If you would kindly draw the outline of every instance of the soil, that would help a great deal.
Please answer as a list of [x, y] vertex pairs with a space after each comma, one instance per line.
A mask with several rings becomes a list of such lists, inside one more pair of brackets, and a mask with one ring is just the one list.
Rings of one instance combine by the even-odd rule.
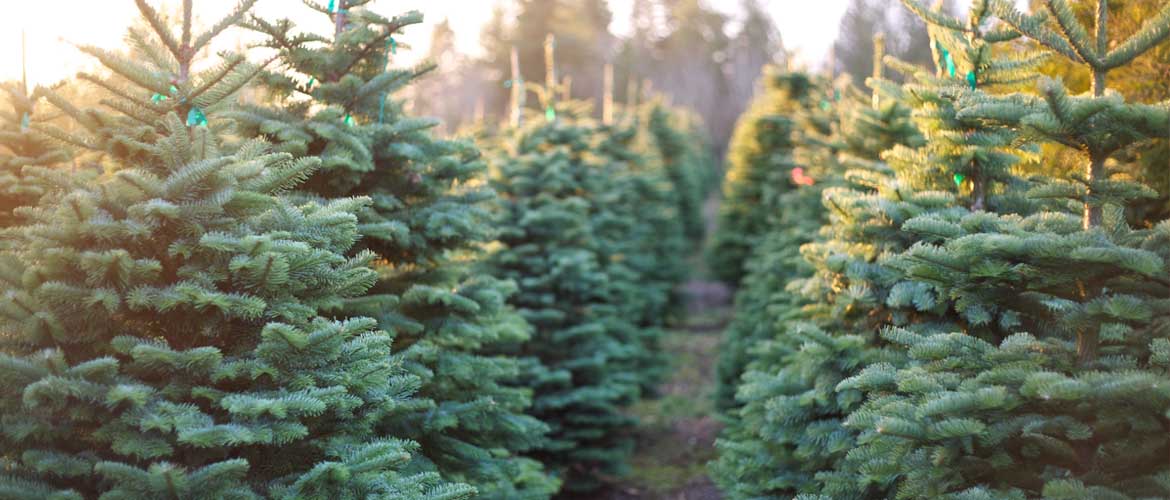
[[642, 421], [637, 430], [637, 447], [631, 461], [631, 474], [595, 495], [598, 500], [716, 500], [723, 498], [707, 475], [706, 463], [715, 457], [714, 443], [722, 426], [716, 418], [713, 404], [714, 372], [720, 335], [728, 320], [730, 295], [725, 286], [712, 282], [695, 280], [682, 288], [688, 299], [688, 313], [686, 319], [676, 328], [668, 332], [662, 342], [662, 349], [671, 357], [672, 367], [670, 374], [660, 387], [658, 397], [638, 404], [630, 411]]

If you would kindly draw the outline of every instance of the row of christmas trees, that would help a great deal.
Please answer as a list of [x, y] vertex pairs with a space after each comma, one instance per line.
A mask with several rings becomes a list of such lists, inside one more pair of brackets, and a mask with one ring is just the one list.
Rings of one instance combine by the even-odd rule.
[[[128, 32], [128, 52], [81, 47], [104, 65], [105, 73], [78, 76], [103, 96], [99, 107], [78, 104], [62, 90], [11, 85], [0, 138], [0, 187], [3, 191], [0, 322], [0, 498], [547, 498], [559, 491], [586, 490], [622, 468], [630, 447], [625, 405], [649, 393], [664, 365], [655, 344], [678, 303], [672, 291], [687, 271], [681, 259], [696, 240], [706, 158], [691, 119], [659, 101], [629, 108], [611, 123], [595, 123], [583, 102], [556, 102], [550, 85], [541, 114], [525, 118], [526, 125], [479, 133], [487, 147], [432, 136], [434, 121], [410, 116], [393, 94], [430, 68], [388, 69], [401, 30], [422, 20], [417, 12], [388, 19], [366, 8], [367, 0], [304, 2], [335, 26], [328, 35], [299, 31], [288, 20], [272, 21], [249, 15], [250, 0], [200, 34], [192, 30], [192, 0], [185, 0], [175, 23], [139, 0], [142, 22]], [[234, 24], [256, 31], [274, 59], [262, 66], [231, 53], [206, 66], [195, 59], [214, 38]], [[255, 80], [262, 100], [241, 106], [235, 96]]]
[[[769, 74], [762, 93], [735, 133], [720, 228], [710, 257], [714, 271], [739, 285], [735, 318], [726, 335], [719, 367], [720, 401], [729, 425], [720, 440], [712, 474], [730, 498], [873, 499], [1103, 499], [1170, 498], [1170, 221], [1140, 207], [1169, 205], [1170, 187], [1143, 185], [1143, 165], [1161, 165], [1152, 146], [1170, 139], [1170, 105], [1128, 102], [1109, 86], [1109, 74], [1170, 37], [1170, 7], [1164, 6], [1128, 39], [1110, 37], [1108, 1], [1096, 0], [1080, 11], [1062, 0], [1045, 1], [1035, 14], [1023, 14], [1008, 0], [975, 0], [963, 20], [913, 0], [902, 0], [929, 24], [938, 68], [930, 71], [883, 58], [909, 81], [898, 86], [877, 75], [867, 82], [873, 94], [798, 72]], [[1040, 76], [1038, 63], [1061, 57], [1091, 74], [1090, 92], [1072, 96], [1060, 80]], [[1062, 170], [1052, 152], [1056, 147], [1076, 152], [1076, 170]]]

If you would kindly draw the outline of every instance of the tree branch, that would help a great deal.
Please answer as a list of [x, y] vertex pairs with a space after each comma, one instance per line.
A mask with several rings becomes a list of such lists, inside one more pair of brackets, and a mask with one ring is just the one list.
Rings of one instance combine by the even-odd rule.
[[1065, 41], [1070, 44], [1081, 60], [1094, 67], [1101, 66], [1101, 54], [1087, 44], [1091, 41], [1089, 34], [1076, 18], [1064, 0], [1045, 0], [1045, 6], [1052, 15], [1060, 29], [1057, 33]]

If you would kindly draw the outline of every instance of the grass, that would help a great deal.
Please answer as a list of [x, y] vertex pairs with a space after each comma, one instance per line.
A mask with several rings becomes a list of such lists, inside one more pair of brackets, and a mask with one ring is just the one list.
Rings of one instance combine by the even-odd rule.
[[713, 402], [714, 382], [713, 370], [719, 339], [719, 325], [726, 322], [726, 311], [704, 311], [689, 317], [683, 329], [669, 332], [662, 341], [662, 349], [671, 358], [672, 371], [660, 389], [660, 397], [642, 401], [630, 409], [640, 420], [636, 451], [631, 460], [631, 472], [621, 487], [627, 496], [618, 498], [717, 498], [706, 474], [706, 463], [715, 457], [714, 440], [719, 430]]

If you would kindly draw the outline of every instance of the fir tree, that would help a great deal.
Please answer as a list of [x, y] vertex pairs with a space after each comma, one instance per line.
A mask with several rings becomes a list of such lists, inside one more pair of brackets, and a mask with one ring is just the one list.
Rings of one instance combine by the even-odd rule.
[[792, 148], [790, 134], [793, 126], [790, 115], [798, 109], [816, 105], [821, 100], [808, 97], [813, 83], [808, 76], [802, 73], [777, 74], [775, 67], [770, 69], [764, 75], [764, 90], [740, 119], [729, 147], [727, 171], [723, 183], [723, 202], [720, 208], [718, 224], [708, 256], [708, 262], [714, 276], [730, 284], [738, 284], [743, 277], [745, 263], [758, 239], [771, 227], [772, 218], [780, 213], [780, 207], [776, 206], [776, 194], [769, 189], [784, 184], [793, 167], [791, 157], [783, 153]]
[[595, 230], [601, 239], [602, 258], [617, 272], [626, 276], [626, 299], [620, 299], [628, 311], [623, 315], [639, 326], [661, 327], [678, 314], [681, 302], [674, 289], [686, 278], [687, 243], [683, 219], [679, 212], [681, 194], [676, 187], [673, 169], [684, 166], [670, 166], [665, 163], [645, 109], [638, 114], [626, 117], [614, 124], [603, 125], [595, 132], [598, 139], [595, 149], [603, 160], [611, 164], [605, 168], [612, 173], [604, 184], [598, 183], [599, 203], [606, 206], [605, 217], [595, 217]]
[[670, 107], [659, 101], [650, 101], [648, 117], [643, 116], [667, 174], [670, 179], [677, 202], [677, 212], [687, 237], [692, 245], [702, 241], [706, 230], [703, 209], [715, 172], [708, 142], [696, 119], [679, 109]]
[[[776, 301], [770, 310], [776, 321], [770, 335], [757, 337], [755, 352], [736, 394], [742, 407], [731, 413], [737, 420], [720, 442], [721, 456], [716, 465], [716, 476], [732, 498], [783, 497], [826, 490], [834, 498], [883, 498], [882, 488], [857, 487], [837, 488], [838, 478], [832, 472], [856, 443], [857, 433], [842, 425], [843, 419], [863, 401], [858, 391], [837, 393], [836, 384], [871, 363], [897, 361], [898, 355], [877, 342], [875, 325], [890, 321], [909, 322], [918, 314], [931, 314], [935, 304], [910, 302], [887, 258], [914, 242], [897, 234], [898, 225], [921, 212], [946, 206], [947, 198], [931, 194], [920, 196], [902, 191], [890, 167], [880, 160], [881, 153], [896, 144], [921, 145], [921, 138], [909, 119], [909, 111], [898, 88], [874, 78], [873, 97], [847, 91], [841, 107], [838, 164], [849, 170], [820, 177], [830, 185], [822, 192], [828, 220], [817, 240], [800, 248], [811, 267], [811, 273], [786, 286], [800, 296]], [[841, 175], [839, 182], [825, 178]]]
[[368, 9], [366, 0], [342, 0], [331, 8], [306, 1], [307, 6], [332, 19], [335, 29], [331, 36], [295, 32], [291, 22], [253, 18], [248, 26], [268, 36], [265, 45], [278, 51], [283, 71], [267, 74], [264, 83], [274, 97], [272, 106], [253, 106], [235, 114], [245, 136], [261, 136], [273, 142], [279, 150], [321, 157], [323, 167], [301, 187], [302, 197], [321, 198], [369, 196], [374, 202], [358, 213], [361, 242], [350, 253], [374, 252], [378, 279], [367, 295], [346, 300], [335, 312], [351, 316], [370, 316], [394, 335], [410, 373], [422, 381], [416, 405], [402, 407], [383, 421], [382, 432], [411, 439], [422, 445], [412, 467], [438, 471], [446, 478], [475, 485], [481, 498], [548, 498], [558, 486], [536, 461], [521, 456], [540, 442], [548, 427], [525, 413], [531, 403], [531, 391], [517, 386], [519, 360], [496, 353], [529, 337], [529, 326], [506, 304], [516, 285], [469, 268], [480, 259], [478, 247], [493, 237], [485, 206], [495, 195], [480, 182], [485, 168], [478, 149], [470, 142], [438, 139], [431, 133], [435, 120], [409, 116], [393, 93], [412, 83], [433, 66], [403, 69], [387, 68], [399, 48], [397, 38], [403, 29], [423, 19], [415, 12], [388, 19]]
[[520, 292], [512, 301], [536, 330], [532, 340], [518, 347], [517, 354], [538, 360], [527, 379], [536, 392], [534, 413], [553, 428], [548, 440], [538, 456], [564, 477], [564, 489], [570, 493], [594, 490], [602, 478], [623, 474], [633, 443], [628, 432], [636, 421], [622, 412], [622, 407], [636, 400], [661, 368], [652, 349], [657, 330], [639, 324], [639, 304], [645, 304], [647, 290], [637, 288], [638, 270], [625, 263], [649, 258], [643, 254], [621, 255], [620, 251], [645, 252], [633, 231], [641, 225], [630, 218], [629, 191], [617, 190], [618, 179], [628, 174], [628, 164], [614, 160], [631, 152], [614, 143], [613, 130], [593, 124], [581, 102], [558, 102], [545, 123], [534, 115], [526, 120], [531, 123], [499, 141], [502, 146], [493, 162], [493, 184], [500, 193], [500, 245], [489, 262], [492, 271], [520, 283]]
[[[733, 319], [721, 342], [716, 391], [717, 406], [725, 410], [735, 407], [734, 395], [740, 378], [750, 358], [749, 351], [760, 342], [771, 337], [780, 319], [798, 310], [794, 301], [797, 295], [784, 293], [785, 286], [796, 277], [807, 276], [808, 267], [799, 253], [799, 246], [813, 240], [824, 219], [820, 196], [828, 176], [834, 169], [833, 146], [828, 144], [835, 125], [835, 96], [840, 95], [825, 80], [801, 73], [775, 76], [772, 85], [784, 87], [789, 80], [801, 84], [789, 87], [791, 93], [772, 94], [774, 98], [798, 101], [788, 115], [763, 115], [758, 120], [772, 122], [776, 128], [767, 142], [771, 149], [760, 151], [751, 156], [766, 158], [779, 169], [769, 174], [769, 182], [757, 189], [771, 191], [777, 211], [772, 215], [777, 221], [768, 227], [745, 264], [746, 274], [736, 295]], [[732, 152], [737, 155], [741, 154], [739, 147], [753, 148], [756, 143], [743, 139]], [[739, 126], [745, 128], [764, 127], [745, 119]]]
[[246, 2], [200, 36], [192, 33], [192, 1], [184, 1], [178, 32], [145, 1], [137, 4], [151, 31], [132, 30], [135, 52], [130, 56], [88, 48], [116, 77], [82, 76], [109, 92], [103, 104], [114, 112], [78, 109], [56, 94], [49, 99], [79, 124], [78, 132], [51, 130], [51, 135], [105, 154], [112, 173], [21, 212], [29, 222], [7, 233], [13, 243], [0, 259], [6, 294], [1, 307], [6, 334], [0, 338], [0, 419], [3, 423], [0, 493], [19, 498], [469, 498], [473, 488], [443, 483], [437, 474], [403, 472], [417, 444], [376, 432], [382, 419], [410, 401], [420, 381], [402, 368], [402, 359], [390, 349], [392, 339], [370, 319], [331, 320], [318, 312], [364, 292], [375, 280], [370, 253], [344, 256], [359, 236], [356, 212], [370, 200], [352, 198], [294, 205], [280, 195], [318, 167], [318, 160], [268, 152], [264, 143], [249, 143], [233, 154], [220, 154], [219, 110], [255, 70], [234, 56], [203, 73], [191, 73], [192, 58], [217, 34], [241, 18], [253, 2]]
[[69, 156], [65, 150], [49, 138], [35, 132], [35, 128], [45, 121], [42, 114], [37, 112], [36, 105], [40, 97], [40, 90], [28, 91], [27, 82], [7, 82], [0, 87], [7, 95], [11, 109], [0, 111], [0, 201], [0, 227], [6, 227], [19, 223], [19, 219], [13, 212], [16, 208], [33, 205], [41, 198], [52, 183], [40, 179], [46, 176], [52, 176], [56, 173], [50, 168], [67, 160]]
[[[1128, 104], [1105, 89], [1104, 75], [1170, 33], [1170, 8], [1152, 20], [1140, 34], [1107, 53], [1106, 2], [1098, 2], [1096, 36], [1091, 38], [1062, 1], [1047, 2], [1045, 15], [1025, 16], [1004, 2], [975, 2], [967, 23], [925, 9], [914, 1], [905, 2], [934, 26], [942, 47], [955, 50], [954, 40], [968, 39], [972, 48], [1024, 34], [1056, 53], [1082, 59], [1096, 75], [1090, 94], [1071, 98], [1059, 82], [1041, 79], [1039, 96], [1018, 93], [994, 94], [979, 88], [1017, 72], [1019, 62], [994, 65], [975, 57], [960, 65], [973, 87], [953, 101], [957, 123], [982, 125], [973, 135], [991, 146], [1028, 139], [1053, 141], [1084, 150], [1089, 167], [1072, 181], [1038, 181], [1025, 192], [1008, 183], [1004, 199], [1026, 195], [1039, 210], [1032, 214], [997, 214], [975, 211], [950, 220], [928, 214], [905, 223], [904, 230], [930, 237], [903, 255], [907, 277], [938, 290], [954, 307], [961, 324], [928, 330], [887, 329], [882, 336], [910, 357], [905, 366], [875, 365], [840, 385], [843, 391], [867, 391], [870, 402], [850, 416], [849, 425], [863, 430], [863, 446], [849, 455], [867, 480], [889, 484], [897, 498], [1150, 498], [1167, 496], [1170, 479], [1161, 463], [1169, 447], [1162, 426], [1168, 406], [1164, 361], [1168, 287], [1166, 257], [1167, 222], [1142, 231], [1127, 227], [1120, 208], [1148, 189], [1104, 176], [1106, 161], [1116, 150], [1139, 142], [1170, 120], [1166, 107]], [[966, 163], [979, 168], [964, 173], [987, 176], [987, 181], [1004, 179], [995, 153], [971, 156]], [[985, 31], [982, 20], [990, 12], [1007, 25]]]

